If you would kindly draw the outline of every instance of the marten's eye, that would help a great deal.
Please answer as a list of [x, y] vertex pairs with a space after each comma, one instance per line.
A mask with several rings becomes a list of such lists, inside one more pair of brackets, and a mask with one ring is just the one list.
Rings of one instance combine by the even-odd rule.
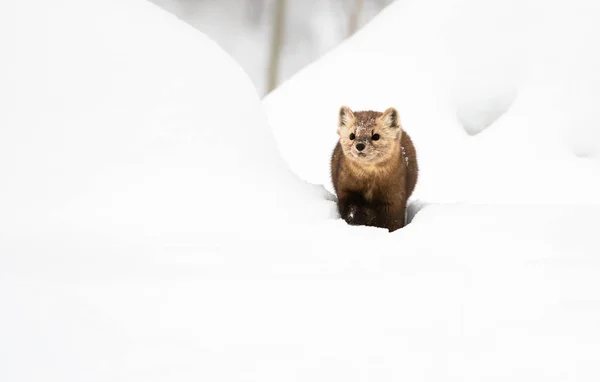
[[379, 134], [373, 134], [372, 136], [372, 140], [376, 141], [379, 140], [380, 136]]
[[354, 140], [355, 138], [355, 134], [353, 133], [351, 133], [349, 137], [350, 140]]

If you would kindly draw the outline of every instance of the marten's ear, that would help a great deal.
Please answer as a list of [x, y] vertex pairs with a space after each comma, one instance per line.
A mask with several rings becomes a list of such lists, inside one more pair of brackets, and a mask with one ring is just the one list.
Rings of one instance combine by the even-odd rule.
[[354, 118], [354, 114], [351, 109], [347, 106], [342, 106], [339, 111], [339, 118], [338, 127], [343, 127], [341, 126], [349, 127]]
[[400, 139], [402, 135], [402, 129], [398, 112], [395, 108], [391, 107], [384, 111], [379, 120], [380, 123], [384, 129], [390, 129], [395, 132], [396, 139]]
[[380, 118], [380, 120], [382, 123], [384, 127], [389, 127], [393, 128], [400, 127], [399, 113], [398, 112], [395, 108], [391, 107], [386, 110], [383, 113]]

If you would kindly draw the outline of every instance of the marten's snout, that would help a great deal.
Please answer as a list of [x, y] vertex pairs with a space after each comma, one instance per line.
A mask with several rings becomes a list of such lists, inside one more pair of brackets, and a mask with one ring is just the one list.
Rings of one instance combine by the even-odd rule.
[[358, 151], [360, 151], [364, 150], [366, 146], [364, 145], [366, 144], [361, 143], [357, 143], [359, 144], [355, 144], [357, 145], [355, 146]]

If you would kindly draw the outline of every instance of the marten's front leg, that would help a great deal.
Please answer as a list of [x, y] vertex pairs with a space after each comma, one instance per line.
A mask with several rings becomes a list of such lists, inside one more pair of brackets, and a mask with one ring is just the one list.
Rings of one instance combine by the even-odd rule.
[[403, 201], [391, 204], [387, 204], [383, 203], [378, 205], [376, 209], [377, 221], [377, 226], [384, 228], [386, 228], [391, 232], [404, 227], [405, 223], [405, 215], [406, 211], [405, 202]]
[[350, 225], [375, 225], [376, 217], [376, 212], [364, 199], [359, 193], [351, 192], [338, 192], [338, 210], [342, 218]]

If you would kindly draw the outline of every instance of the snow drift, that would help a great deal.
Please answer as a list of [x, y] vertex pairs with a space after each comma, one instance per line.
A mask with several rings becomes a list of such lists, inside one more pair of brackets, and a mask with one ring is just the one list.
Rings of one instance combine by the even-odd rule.
[[[294, 171], [313, 183], [330, 184], [328, 170], [321, 164], [327, 161], [335, 142], [336, 112], [340, 105], [347, 104], [352, 108], [383, 110], [390, 106], [398, 107], [404, 125], [417, 145], [422, 172], [415, 196], [429, 201], [499, 203], [598, 203], [600, 193], [600, 115], [596, 106], [600, 101], [600, 54], [596, 39], [598, 28], [595, 22], [600, 16], [600, 5], [595, 1], [579, 0], [571, 2], [532, 0], [457, 0], [427, 1], [397, 1], [359, 33], [320, 61], [306, 68], [265, 99], [268, 116], [285, 157]], [[297, 141], [298, 129], [306, 136], [319, 136], [308, 157]], [[303, 110], [292, 119], [286, 117], [299, 108]]]
[[325, 206], [310, 208], [309, 204], [323, 198], [324, 193], [301, 183], [288, 171], [277, 150], [255, 90], [239, 66], [213, 42], [154, 6], [135, 1], [61, 1], [35, 3], [36, 11], [31, 13], [31, 4], [5, 3], [0, 11], [3, 58], [0, 63], [1, 100], [4, 106], [0, 115], [0, 211], [0, 227], [7, 229], [20, 225], [41, 225], [42, 232], [61, 221], [75, 230], [126, 232], [139, 231], [147, 235], [170, 232], [194, 234], [238, 230], [249, 222], [274, 223], [291, 216], [296, 221], [329, 209]]
[[[146, 2], [130, 0], [61, 0], [51, 2], [0, 3], [0, 38], [7, 54], [0, 64], [0, 98], [7, 106], [0, 111], [0, 381], [144, 381], [444, 381], [598, 381], [600, 353], [598, 205], [506, 206], [424, 205], [409, 226], [392, 234], [369, 227], [350, 227], [338, 219], [327, 219], [333, 206], [320, 189], [298, 181], [281, 160], [250, 81], [222, 51], [203, 36]], [[591, 195], [597, 162], [589, 150], [586, 159], [573, 153], [565, 141], [553, 139], [560, 126], [549, 125], [548, 135], [536, 136], [537, 125], [523, 123], [547, 105], [526, 101], [521, 83], [488, 78], [495, 102], [464, 109], [479, 97], [441, 96], [441, 71], [448, 63], [436, 43], [441, 25], [454, 32], [453, 17], [488, 15], [477, 2], [443, 3], [399, 2], [356, 38], [270, 96], [266, 103], [284, 155], [303, 177], [325, 183], [338, 103], [381, 105], [393, 103], [404, 111], [404, 123], [421, 147], [424, 179], [419, 196], [509, 201], [516, 195], [484, 192], [494, 178], [478, 178], [467, 171], [511, 170], [524, 177], [528, 168], [555, 176], [551, 164], [577, 182], [559, 191], [580, 203]], [[389, 32], [419, 18], [432, 29], [413, 23], [412, 40], [403, 36], [410, 56], [390, 47]], [[494, 161], [517, 126], [526, 139], [501, 161]], [[370, 77], [350, 76], [358, 56], [365, 68], [380, 57], [383, 66]], [[524, 199], [538, 191], [530, 176], [522, 179]], [[435, 53], [441, 57], [424, 68], [418, 59]], [[410, 93], [386, 85], [401, 78]], [[557, 190], [551, 189], [539, 199], [558, 199]], [[459, 176], [483, 182], [449, 183]], [[395, 65], [402, 61], [416, 70], [406, 72]], [[467, 168], [460, 174], [435, 171], [459, 168]], [[524, 149], [525, 142], [532, 142], [533, 153]], [[514, 8], [526, 16], [529, 8]], [[588, 181], [592, 188], [577, 190]], [[457, 156], [439, 157], [453, 150]]]

